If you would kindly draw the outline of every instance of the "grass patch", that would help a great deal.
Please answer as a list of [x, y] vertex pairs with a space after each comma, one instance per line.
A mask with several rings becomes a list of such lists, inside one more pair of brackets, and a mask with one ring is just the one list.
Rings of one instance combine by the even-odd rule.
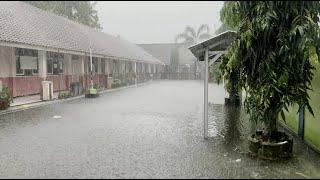
[[[305, 115], [305, 140], [312, 144], [318, 149], [320, 150], [320, 66], [318, 63], [316, 66], [317, 70], [315, 72], [313, 81], [312, 83], [313, 89], [314, 90], [309, 92], [310, 100], [310, 105], [312, 106], [314, 113], [314, 117], [310, 114], [308, 110], [306, 108]], [[296, 132], [298, 132], [298, 116], [297, 114], [298, 108], [297, 104], [296, 106], [290, 107], [288, 112], [285, 113], [286, 117], [286, 125], [290, 128], [294, 130]]]

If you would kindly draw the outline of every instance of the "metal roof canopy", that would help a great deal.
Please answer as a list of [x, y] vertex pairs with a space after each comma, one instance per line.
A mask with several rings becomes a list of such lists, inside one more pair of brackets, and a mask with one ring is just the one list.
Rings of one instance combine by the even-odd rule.
[[[236, 32], [234, 31], [227, 31], [213, 37], [209, 39], [189, 47], [189, 50], [197, 57], [198, 61], [205, 61], [205, 68], [204, 89], [204, 138], [207, 139], [208, 137], [208, 69], [213, 63], [218, 61], [221, 56], [225, 53], [225, 51], [232, 41], [234, 41], [236, 37]], [[224, 85], [224, 78], [223, 80], [223, 87]]]

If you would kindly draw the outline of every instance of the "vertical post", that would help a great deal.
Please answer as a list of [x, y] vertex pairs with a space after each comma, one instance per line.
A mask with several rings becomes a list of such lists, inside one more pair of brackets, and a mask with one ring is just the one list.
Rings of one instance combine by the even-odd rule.
[[38, 52], [39, 68], [39, 74], [40, 78], [43, 78], [41, 79], [46, 80], [47, 74], [47, 66], [46, 51], [43, 51], [39, 50]]
[[298, 136], [302, 139], [304, 139], [304, 134], [305, 118], [305, 110], [304, 106], [300, 106], [299, 108], [298, 121], [299, 125], [298, 123]]
[[91, 42], [90, 45], [90, 64], [91, 78], [91, 88], [93, 88], [93, 66], [92, 57], [92, 53]]
[[43, 90], [42, 81], [45, 81], [47, 77], [47, 66], [46, 51], [40, 51], [39, 49], [38, 53], [39, 67], [39, 77], [41, 78], [40, 95], [40, 100], [44, 99], [43, 98]]
[[137, 62], [134, 62], [134, 66], [135, 80], [135, 87], [137, 87]]
[[207, 139], [208, 137], [208, 49], [206, 49], [205, 52], [205, 69], [204, 86], [204, 138]]
[[81, 73], [81, 77], [82, 89], [85, 89], [86, 91], [86, 83], [85, 79], [86, 77], [85, 68], [85, 64], [86, 56], [80, 56], [81, 66], [81, 71], [80, 69]]
[[225, 97], [226, 97], [227, 94], [225, 88], [225, 81], [224, 77], [222, 77], [223, 85]]

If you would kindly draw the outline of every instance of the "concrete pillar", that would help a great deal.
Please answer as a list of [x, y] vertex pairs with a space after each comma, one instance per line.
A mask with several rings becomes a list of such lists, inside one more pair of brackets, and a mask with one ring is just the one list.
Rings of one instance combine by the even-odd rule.
[[64, 72], [66, 76], [67, 74], [67, 88], [71, 88], [71, 84], [73, 72], [72, 57], [72, 55], [70, 54], [64, 54]]
[[43, 79], [44, 80], [46, 80], [47, 76], [47, 60], [46, 51], [40, 50], [38, 52], [39, 68], [39, 77]]
[[16, 76], [16, 63], [15, 48], [13, 47], [10, 48], [11, 56], [11, 67], [10, 76], [12, 77]]
[[82, 88], [85, 89], [86, 85], [85, 69], [85, 56], [79, 56], [80, 64], [80, 74], [79, 72], [80, 77], [83, 77], [81, 78], [82, 84]]
[[102, 58], [97, 58], [98, 62], [98, 74], [102, 74], [102, 69], [101, 64], [102, 66], [101, 59]]
[[80, 56], [81, 66], [81, 72], [80, 70], [81, 75], [84, 75], [85, 73], [85, 56]]
[[72, 55], [70, 54], [65, 54], [64, 57], [65, 57], [64, 60], [64, 73], [67, 75], [73, 75], [72, 64]]
[[137, 62], [134, 62], [134, 67], [135, 81], [135, 85], [137, 88]]
[[204, 138], [207, 139], [208, 137], [208, 49], [206, 49], [205, 52], [205, 69], [204, 73], [205, 71], [204, 84]]

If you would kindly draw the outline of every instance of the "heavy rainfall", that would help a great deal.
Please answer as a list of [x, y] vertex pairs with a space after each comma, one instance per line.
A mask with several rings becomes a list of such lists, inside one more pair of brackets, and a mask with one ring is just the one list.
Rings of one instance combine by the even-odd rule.
[[224, 178], [231, 179], [248, 178], [253, 179], [268, 178], [320, 178], [320, 71], [319, 59], [320, 53], [319, 2], [242, 1], [152, 2], [54, 1], [0, 1], [0, 178], [105, 178], [110, 179], [127, 178], [177, 179], [184, 178]]

